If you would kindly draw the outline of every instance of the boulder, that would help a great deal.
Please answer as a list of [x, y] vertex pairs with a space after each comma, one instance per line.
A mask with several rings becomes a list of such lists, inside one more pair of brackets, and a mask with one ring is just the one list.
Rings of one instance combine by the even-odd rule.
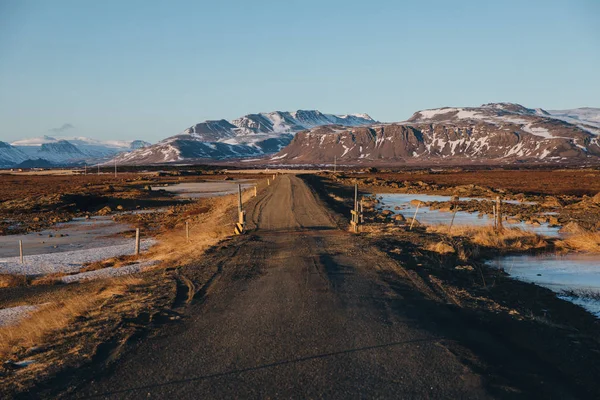
[[578, 223], [571, 221], [563, 226], [559, 231], [561, 233], [566, 233], [577, 234], [584, 233], [585, 229], [581, 227]]
[[100, 209], [97, 213], [99, 215], [104, 216], [102, 215], [107, 215], [111, 213], [113, 211], [111, 207], [107, 206], [103, 207], [105, 208]]
[[542, 204], [543, 207], [550, 207], [554, 208], [559, 207], [563, 207], [564, 205], [557, 197], [551, 196], [547, 196]]
[[405, 222], [406, 220], [406, 218], [401, 214], [397, 214], [396, 216], [395, 214], [394, 220], [398, 222]]

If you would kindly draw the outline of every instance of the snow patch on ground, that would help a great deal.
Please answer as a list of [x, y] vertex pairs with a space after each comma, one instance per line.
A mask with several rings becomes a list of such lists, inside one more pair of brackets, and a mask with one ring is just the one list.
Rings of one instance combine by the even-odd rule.
[[157, 264], [159, 261], [151, 260], [152, 261], [147, 261], [116, 268], [110, 267], [101, 269], [62, 277], [61, 281], [65, 283], [69, 283], [81, 281], [105, 278], [111, 278], [140, 272], [145, 268]]
[[22, 320], [28, 317], [35, 311], [39, 309], [40, 305], [22, 305], [24, 306], [19, 306], [1, 309], [0, 310], [0, 327], [6, 326], [15, 325]]
[[[75, 272], [82, 268], [84, 263], [99, 261], [106, 259], [134, 253], [134, 240], [131, 238], [127, 244], [118, 245], [89, 249], [63, 252], [59, 253], [31, 255], [24, 258], [24, 265], [20, 263], [19, 257], [0, 258], [0, 273], [34, 275], [42, 275], [61, 272], [66, 273]], [[141, 241], [140, 247], [141, 251], [145, 251], [155, 244], [157, 240], [151, 239], [145, 239]]]

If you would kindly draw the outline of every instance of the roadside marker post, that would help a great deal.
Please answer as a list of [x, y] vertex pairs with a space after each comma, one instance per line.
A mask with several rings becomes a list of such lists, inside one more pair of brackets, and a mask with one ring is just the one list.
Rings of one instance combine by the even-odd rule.
[[270, 186], [270, 181], [271, 180], [267, 179], [267, 185]]
[[417, 205], [417, 209], [416, 207], [415, 213], [412, 220], [411, 224], [409, 228], [409, 231], [412, 230], [414, 224], [416, 220], [416, 218], [419, 208], [421, 204], [420, 200], [418, 204]]
[[254, 197], [257, 197], [257, 185], [254, 185]]
[[140, 229], [138, 228], [136, 228], [135, 248], [135, 256], [139, 256], [140, 250]]
[[351, 210], [351, 224], [355, 233], [359, 233], [359, 226], [363, 217], [361, 212], [359, 212], [358, 191], [358, 186], [359, 185], [355, 184], [355, 188], [354, 205], [353, 210]]
[[19, 240], [19, 247], [20, 259], [20, 263], [23, 264], [24, 262], [23, 249], [22, 240]]
[[[242, 202], [242, 193], [241, 186], [242, 185], [238, 184], [238, 221], [235, 225], [234, 232], [237, 235], [243, 234], [245, 231], [245, 220], [246, 215], [244, 209], [243, 211]], [[255, 185], [255, 189], [256, 191], [256, 187]]]

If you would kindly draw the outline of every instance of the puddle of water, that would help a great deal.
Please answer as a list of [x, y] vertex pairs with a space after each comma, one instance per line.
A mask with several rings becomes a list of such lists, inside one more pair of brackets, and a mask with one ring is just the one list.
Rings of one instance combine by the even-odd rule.
[[57, 253], [61, 252], [105, 247], [122, 243], [123, 239], [118, 237], [109, 237], [132, 229], [127, 225], [114, 222], [110, 216], [96, 216], [89, 219], [81, 218], [75, 218], [71, 221], [64, 223], [60, 223], [47, 230], [19, 235], [12, 235], [0, 236], [0, 258], [19, 256], [18, 240], [22, 240], [25, 255], [33, 255]]
[[[411, 200], [418, 200], [424, 202], [430, 202], [435, 201], [442, 202], [451, 200], [451, 196], [419, 194], [380, 194], [381, 200], [384, 206], [394, 211], [395, 206], [401, 209], [396, 211], [403, 214], [407, 219], [413, 217], [416, 210], [416, 205], [411, 204]], [[432, 210], [428, 207], [421, 205], [417, 215], [417, 220], [428, 225], [450, 225], [453, 213], [436, 210]], [[455, 216], [454, 225], [467, 225], [484, 226], [493, 224], [493, 219], [485, 215], [479, 218], [478, 213], [471, 213], [464, 211], [458, 211]], [[507, 226], [516, 227], [542, 235], [553, 237], [559, 236], [559, 227], [551, 227], [546, 224], [535, 226], [523, 223], [516, 224], [507, 224]], [[462, 201], [478, 200], [479, 201], [491, 201], [488, 199], [463, 197]], [[515, 200], [506, 201], [504, 202], [516, 204], [528, 204], [525, 202], [521, 203]]]
[[158, 190], [162, 189], [176, 194], [180, 197], [187, 198], [200, 198], [220, 196], [236, 193], [238, 190], [238, 184], [242, 184], [242, 189], [253, 187], [255, 185], [249, 180], [232, 180], [230, 181], [189, 182], [181, 183], [167, 186], [153, 186], [151, 190]]
[[[533, 283], [548, 288], [562, 295], [558, 296], [581, 306], [600, 318], [600, 256], [591, 254], [570, 254], [565, 256], [549, 255], [530, 256], [526, 255], [502, 257], [488, 262], [490, 266], [504, 269], [510, 276], [523, 281]], [[564, 295], [564, 291], [573, 291], [576, 296]]]

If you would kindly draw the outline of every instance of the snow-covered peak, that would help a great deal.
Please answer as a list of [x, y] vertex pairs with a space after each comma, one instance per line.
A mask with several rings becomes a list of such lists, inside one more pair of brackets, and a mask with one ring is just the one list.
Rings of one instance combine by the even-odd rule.
[[549, 110], [548, 112], [552, 117], [581, 127], [596, 134], [600, 134], [600, 108], [583, 107], [581, 108], [562, 110]]
[[18, 140], [11, 143], [14, 146], [41, 146], [44, 144], [51, 143], [55, 143], [59, 141], [55, 138], [50, 136], [45, 135], [41, 137], [29, 138]]

